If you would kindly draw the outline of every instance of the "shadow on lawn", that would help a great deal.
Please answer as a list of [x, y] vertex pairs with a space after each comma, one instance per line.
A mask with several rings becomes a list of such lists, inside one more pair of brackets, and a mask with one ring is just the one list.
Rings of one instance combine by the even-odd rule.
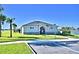
[[17, 37], [13, 36], [14, 37], [6, 36], [2, 36], [0, 37], [7, 38], [31, 38], [38, 39], [38, 37], [25, 37], [21, 36]]
[[0, 39], [0, 43], [4, 42], [8, 42], [19, 41], [24, 41], [33, 40], [33, 41], [39, 38], [35, 37], [21, 37], [23, 36], [16, 37], [4, 36], [3, 35]]

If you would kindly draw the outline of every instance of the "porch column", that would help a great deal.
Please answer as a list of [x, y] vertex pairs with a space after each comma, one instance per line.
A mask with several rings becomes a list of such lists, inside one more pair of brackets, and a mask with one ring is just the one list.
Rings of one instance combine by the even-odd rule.
[[22, 27], [22, 34], [24, 34], [24, 27]]

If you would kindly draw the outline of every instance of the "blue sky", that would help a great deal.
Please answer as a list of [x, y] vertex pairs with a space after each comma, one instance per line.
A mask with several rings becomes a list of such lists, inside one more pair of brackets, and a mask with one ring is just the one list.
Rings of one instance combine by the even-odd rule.
[[[22, 25], [35, 20], [38, 20], [50, 23], [59, 25], [60, 26], [68, 26], [79, 27], [78, 24], [79, 26], [79, 5], [77, 4], [73, 5], [75, 4], [4, 4], [1, 6], [3, 6], [5, 10], [4, 11], [5, 15], [9, 16], [7, 17], [12, 17], [16, 18], [15, 21], [15, 22], [18, 26], [19, 27]], [[9, 26], [10, 25], [6, 24], [5, 23], [4, 28], [8, 28]]]

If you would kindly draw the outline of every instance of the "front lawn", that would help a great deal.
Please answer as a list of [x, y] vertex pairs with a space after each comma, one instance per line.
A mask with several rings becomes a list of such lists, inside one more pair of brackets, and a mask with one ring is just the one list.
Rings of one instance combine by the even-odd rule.
[[57, 35], [27, 35], [29, 34], [24, 35], [20, 33], [16, 32], [13, 32], [13, 37], [12, 38], [8, 37], [11, 36], [9, 34], [9, 30], [7, 31], [2, 31], [2, 37], [0, 37], [0, 42], [4, 42], [13, 41], [17, 41], [30, 40], [34, 40], [39, 39], [46, 40], [50, 39], [48, 40], [52, 39], [50, 40], [55, 39], [65, 39], [66, 37], [65, 36]]
[[15, 43], [17, 44], [12, 44], [0, 45], [0, 54], [32, 54], [32, 52], [28, 46], [24, 43]]
[[2, 31], [2, 37], [0, 37], [0, 42], [7, 42], [12, 41], [16, 41], [29, 40], [33, 40], [37, 38], [35, 37], [29, 37], [26, 35], [22, 35], [22, 34], [17, 32], [13, 32], [13, 35], [12, 33], [13, 37], [12, 38], [8, 37], [11, 36], [9, 34], [9, 30], [7, 31]]

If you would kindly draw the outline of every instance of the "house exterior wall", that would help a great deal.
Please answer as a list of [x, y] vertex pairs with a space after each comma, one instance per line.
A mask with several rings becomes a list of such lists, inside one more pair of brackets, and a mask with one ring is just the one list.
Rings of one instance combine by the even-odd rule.
[[[24, 26], [24, 34], [35, 34], [39, 33], [38, 28], [38, 26]], [[33, 29], [29, 29], [32, 27], [33, 27]]]
[[25, 26], [22, 26], [21, 31], [22, 34], [40, 34], [40, 27], [44, 26], [43, 27], [45, 28], [45, 34], [58, 34], [58, 30], [56, 25], [52, 25], [54, 26], [48, 24], [42, 23], [32, 23]]
[[79, 34], [79, 30], [75, 29], [77, 30], [71, 30], [71, 34], [73, 35], [77, 34], [75, 35]]

